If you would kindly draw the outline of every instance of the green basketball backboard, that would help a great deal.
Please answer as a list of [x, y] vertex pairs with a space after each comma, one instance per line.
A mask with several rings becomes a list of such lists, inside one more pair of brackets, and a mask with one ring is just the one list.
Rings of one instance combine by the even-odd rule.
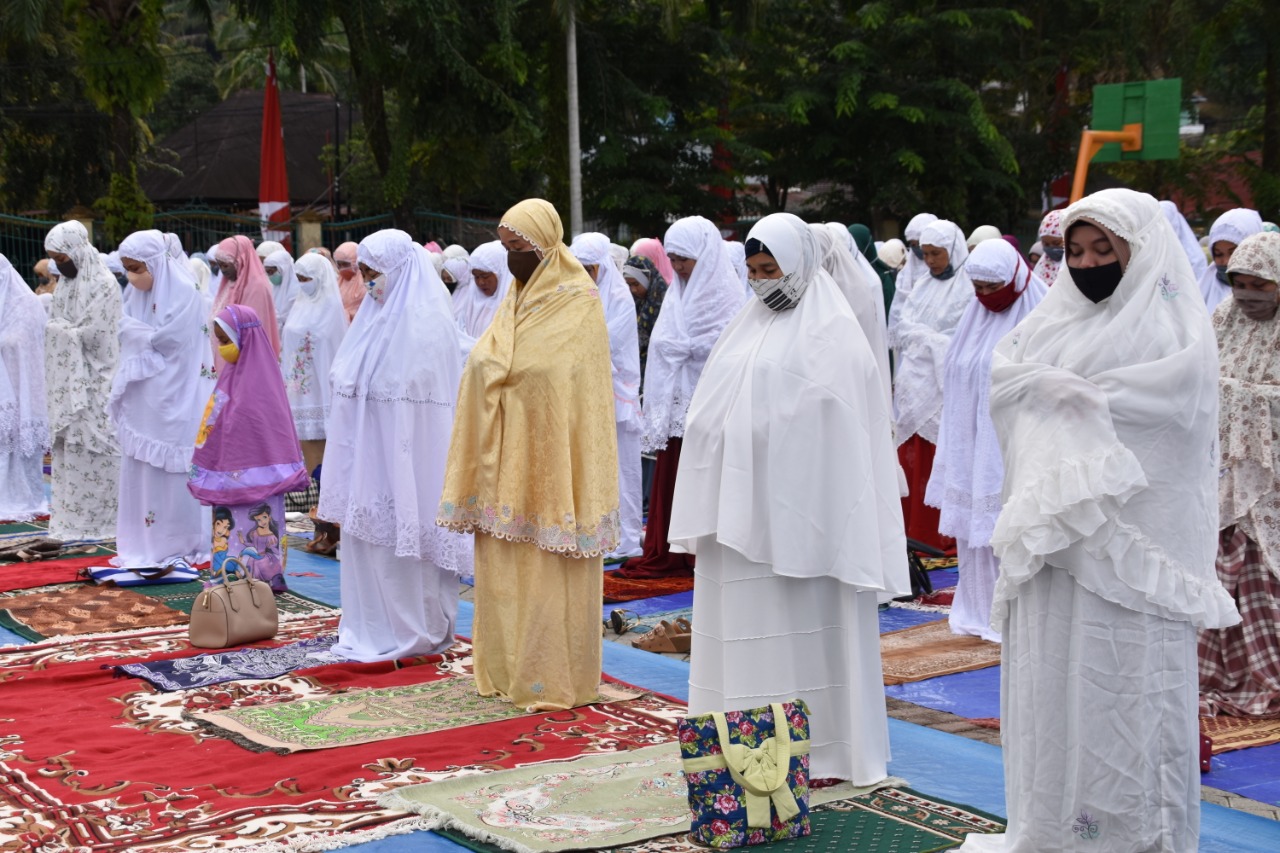
[[1122, 160], [1148, 160], [1176, 159], [1179, 155], [1179, 135], [1181, 108], [1181, 78], [1094, 86], [1092, 130], [1119, 131], [1127, 125], [1142, 124], [1142, 149], [1137, 151], [1122, 151], [1119, 143], [1107, 143], [1093, 159], [1095, 163], [1116, 162]]

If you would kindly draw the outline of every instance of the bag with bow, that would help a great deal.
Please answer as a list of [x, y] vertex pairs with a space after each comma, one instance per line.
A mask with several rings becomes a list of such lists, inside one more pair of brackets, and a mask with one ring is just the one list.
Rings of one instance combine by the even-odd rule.
[[[192, 608], [189, 626], [189, 637], [192, 645], [201, 648], [226, 648], [273, 638], [278, 631], [278, 611], [270, 585], [253, 577], [237, 558], [227, 558], [224, 562], [218, 580], [198, 595]], [[238, 570], [234, 579], [228, 575], [227, 567], [234, 564]]]
[[691, 838], [700, 844], [723, 849], [773, 842], [809, 835], [809, 725], [806, 705], [799, 699], [756, 709], [690, 716], [679, 723], [678, 732], [692, 818]]

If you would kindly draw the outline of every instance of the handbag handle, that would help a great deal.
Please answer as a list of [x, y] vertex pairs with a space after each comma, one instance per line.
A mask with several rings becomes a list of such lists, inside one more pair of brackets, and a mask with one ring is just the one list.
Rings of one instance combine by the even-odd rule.
[[236, 573], [240, 580], [245, 581], [250, 595], [252, 604], [255, 609], [261, 607], [256, 597], [257, 593], [252, 576], [239, 558], [235, 557], [226, 557], [220, 569], [220, 577], [221, 581], [228, 591], [227, 601], [233, 612], [239, 612], [239, 608], [235, 604], [228, 576], [227, 565], [232, 562], [238, 567]]
[[787, 714], [780, 703], [770, 703], [774, 719], [774, 736], [764, 739], [755, 749], [731, 741], [724, 712], [712, 713], [721, 749], [731, 778], [744, 788], [749, 828], [770, 827], [769, 804], [771, 800], [779, 819], [785, 821], [797, 816], [800, 810], [793, 793], [786, 783], [790, 768], [792, 749]]

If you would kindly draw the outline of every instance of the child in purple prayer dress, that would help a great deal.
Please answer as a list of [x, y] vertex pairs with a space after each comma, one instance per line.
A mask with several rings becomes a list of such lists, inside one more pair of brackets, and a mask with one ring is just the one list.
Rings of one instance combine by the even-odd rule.
[[[269, 583], [275, 592], [285, 591], [281, 532], [276, 519], [283, 517], [283, 494], [307, 488], [309, 480], [296, 434], [276, 354], [255, 310], [243, 305], [228, 305], [215, 317], [215, 334], [220, 344], [219, 351], [225, 361], [201, 423], [188, 482], [189, 491], [203, 504], [216, 507], [231, 518], [216, 546], [226, 550], [226, 558], [238, 558], [252, 575]], [[244, 530], [233, 537], [226, 537], [231, 529]]]

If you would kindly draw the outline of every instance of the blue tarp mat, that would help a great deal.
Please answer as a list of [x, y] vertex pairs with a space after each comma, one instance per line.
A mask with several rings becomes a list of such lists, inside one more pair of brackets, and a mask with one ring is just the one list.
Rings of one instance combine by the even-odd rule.
[[944, 711], [968, 718], [987, 718], [1000, 716], [1000, 666], [996, 666], [904, 684], [885, 687], [886, 695], [936, 710]]

